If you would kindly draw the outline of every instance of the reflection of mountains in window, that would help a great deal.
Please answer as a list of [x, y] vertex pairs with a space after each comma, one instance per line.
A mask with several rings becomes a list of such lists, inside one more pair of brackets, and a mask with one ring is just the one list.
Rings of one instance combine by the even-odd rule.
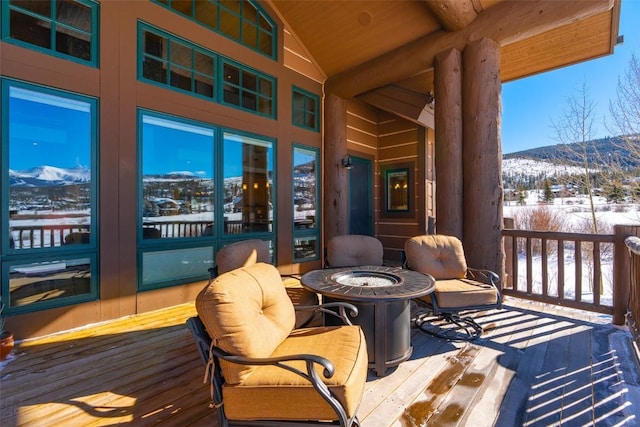
[[10, 196], [10, 205], [16, 209], [25, 210], [43, 209], [45, 208], [58, 210], [85, 209], [90, 208], [91, 198], [91, 173], [89, 169], [84, 167], [79, 167], [68, 169], [49, 166], [41, 166], [23, 171], [9, 170]]

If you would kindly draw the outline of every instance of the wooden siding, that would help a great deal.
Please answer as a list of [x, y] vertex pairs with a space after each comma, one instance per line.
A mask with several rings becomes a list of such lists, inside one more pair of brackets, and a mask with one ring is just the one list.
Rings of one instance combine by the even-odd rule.
[[[379, 175], [378, 180], [381, 192], [377, 225], [378, 231], [377, 237], [382, 241], [385, 249], [385, 260], [390, 263], [400, 263], [401, 252], [404, 248], [404, 242], [410, 237], [425, 233], [426, 227], [425, 207], [427, 203], [426, 176], [433, 168], [427, 161], [427, 133], [425, 129], [411, 122], [386, 113], [381, 113], [380, 125], [378, 168]], [[409, 194], [410, 200], [409, 213], [395, 213], [387, 212], [384, 197], [384, 174], [380, 171], [408, 167], [410, 171], [410, 181]]]
[[[506, 427], [521, 425], [569, 425], [636, 426], [640, 405], [639, 368], [629, 342], [630, 332], [610, 325], [610, 317], [564, 308], [507, 298], [504, 309], [476, 314], [476, 319], [487, 329], [482, 338], [472, 343], [450, 342], [434, 338], [416, 329], [411, 329], [412, 357], [380, 378], [370, 372], [358, 414], [363, 427], [433, 426]], [[8, 361], [1, 364], [0, 426], [45, 426], [62, 425], [85, 426], [127, 425], [136, 426], [218, 426], [215, 409], [209, 408], [209, 388], [202, 382], [204, 369], [184, 321], [196, 312], [190, 303], [18, 343]]]

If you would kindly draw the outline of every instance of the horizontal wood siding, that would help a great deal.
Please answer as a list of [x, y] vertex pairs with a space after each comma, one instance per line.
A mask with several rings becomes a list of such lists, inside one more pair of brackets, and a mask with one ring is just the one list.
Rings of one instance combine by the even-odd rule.
[[[379, 129], [378, 184], [380, 188], [380, 197], [378, 207], [377, 237], [382, 241], [385, 250], [384, 259], [390, 263], [399, 263], [405, 241], [411, 237], [425, 232], [425, 208], [426, 202], [425, 179], [431, 167], [427, 166], [426, 157], [426, 130], [414, 123], [386, 113], [381, 113]], [[410, 206], [410, 211], [406, 213], [392, 213], [386, 211], [384, 170], [409, 167], [411, 183], [409, 188]]]

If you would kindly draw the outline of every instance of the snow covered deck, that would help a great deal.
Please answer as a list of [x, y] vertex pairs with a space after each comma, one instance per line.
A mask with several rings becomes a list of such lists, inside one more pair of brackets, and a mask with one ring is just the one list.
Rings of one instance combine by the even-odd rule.
[[[384, 377], [378, 378], [371, 372], [358, 414], [364, 427], [432, 425], [439, 426], [460, 425], [464, 426], [637, 425], [640, 415], [640, 389], [639, 370], [628, 331], [612, 326], [610, 316], [569, 309], [507, 297], [504, 309], [479, 314], [475, 317], [486, 329], [485, 336], [473, 343], [446, 342], [412, 329], [413, 356]], [[192, 303], [125, 318], [20, 343], [0, 371], [1, 426], [32, 425], [44, 426], [61, 425], [135, 425], [192, 426], [217, 425], [215, 410], [208, 407], [209, 388], [202, 383], [203, 367], [185, 324], [186, 319], [196, 313]]]

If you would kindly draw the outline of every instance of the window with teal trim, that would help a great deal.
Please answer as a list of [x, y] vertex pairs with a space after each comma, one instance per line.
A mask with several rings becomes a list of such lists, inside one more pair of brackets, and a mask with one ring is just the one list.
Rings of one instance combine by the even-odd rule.
[[7, 79], [2, 79], [2, 157], [0, 181], [2, 185], [0, 225], [0, 260], [2, 264], [2, 298], [10, 314], [88, 301], [97, 298], [97, 199], [97, 101], [91, 98]]
[[[207, 98], [213, 101], [272, 118], [276, 116], [275, 105], [276, 80], [272, 77], [230, 60], [181, 38], [139, 22], [139, 78], [143, 80]], [[222, 90], [215, 89], [222, 86]]]
[[295, 87], [292, 90], [292, 121], [294, 125], [304, 128], [319, 131], [319, 97], [315, 95]]
[[138, 236], [139, 288], [143, 290], [152, 289], [207, 279], [214, 260], [215, 249], [236, 240], [259, 238], [270, 241], [275, 240], [274, 207], [274, 141], [269, 138], [226, 129], [209, 124], [147, 110], [139, 109], [138, 114], [139, 143], [138, 150], [139, 168], [138, 195]]
[[223, 59], [223, 103], [235, 106], [239, 108], [274, 118], [275, 114], [274, 106], [275, 104], [275, 79], [244, 67], [227, 59]]
[[45, 51], [53, 55], [97, 66], [98, 62], [98, 36], [99, 8], [98, 3], [88, 0], [43, 0], [39, 1], [27, 0], [2, 0], [2, 40], [27, 47]]
[[277, 28], [272, 19], [255, 2], [248, 0], [227, 0], [223, 1], [207, 0], [153, 0], [188, 18], [210, 29], [228, 37], [254, 50], [274, 59], [276, 58], [276, 52]]
[[198, 47], [191, 43], [156, 29], [140, 24], [140, 72], [142, 78], [208, 98], [214, 98], [216, 94], [214, 89], [215, 73], [217, 54]]
[[293, 173], [292, 177], [293, 187], [293, 258], [295, 262], [305, 261], [319, 258], [319, 221], [318, 214], [320, 210], [319, 205], [319, 149], [293, 145]]

